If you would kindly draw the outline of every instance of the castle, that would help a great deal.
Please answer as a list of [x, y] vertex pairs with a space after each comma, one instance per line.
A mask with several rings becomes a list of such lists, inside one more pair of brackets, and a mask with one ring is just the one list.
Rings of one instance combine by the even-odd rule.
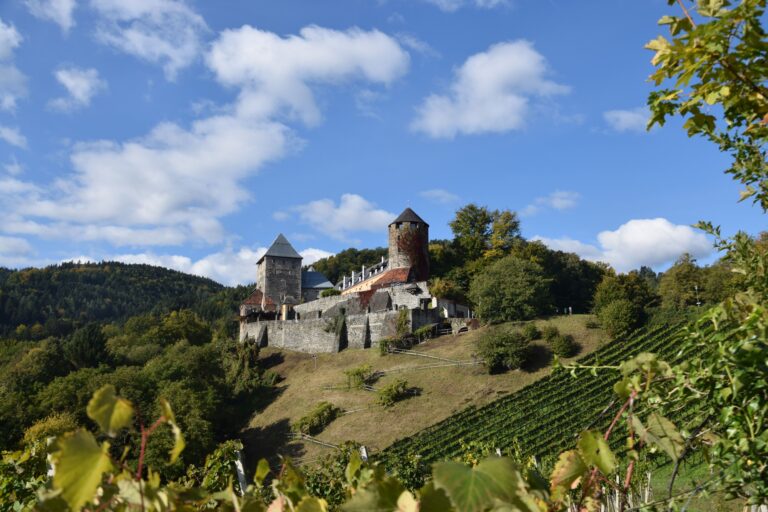
[[[425, 325], [450, 324], [454, 333], [462, 329], [471, 313], [467, 307], [433, 297], [428, 290], [429, 266], [429, 225], [408, 207], [388, 225], [388, 257], [373, 265], [353, 272], [334, 285], [323, 275], [311, 268], [303, 271], [301, 256], [281, 233], [257, 263], [257, 287], [241, 305], [239, 317], [240, 340], [252, 339], [261, 346], [271, 346], [311, 353], [337, 352], [346, 348], [367, 348], [378, 345], [379, 340], [402, 334], [403, 328], [410, 333]], [[323, 290], [335, 288], [339, 293], [322, 297]]]

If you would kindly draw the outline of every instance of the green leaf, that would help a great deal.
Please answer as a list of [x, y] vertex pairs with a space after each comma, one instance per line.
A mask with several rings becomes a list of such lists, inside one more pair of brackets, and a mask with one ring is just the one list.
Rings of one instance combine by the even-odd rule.
[[465, 512], [481, 511], [496, 506], [498, 502], [515, 504], [520, 510], [538, 510], [528, 492], [518, 466], [510, 459], [506, 458], [492, 457], [482, 461], [474, 468], [470, 468], [461, 463], [453, 462], [442, 462], [434, 465], [433, 475], [435, 488], [444, 490], [456, 509]]
[[170, 451], [169, 455], [171, 464], [175, 463], [185, 447], [185, 442], [181, 430], [175, 420], [175, 417], [168, 401], [162, 398], [160, 401], [163, 416], [165, 420], [172, 428], [174, 439], [174, 445]]
[[588, 469], [578, 452], [575, 450], [572, 450], [561, 453], [554, 467], [551, 477], [551, 486], [553, 493], [557, 490], [569, 490], [574, 482], [580, 478], [586, 473]]
[[596, 466], [605, 476], [610, 474], [616, 469], [616, 460], [614, 455], [600, 433], [592, 431], [586, 431], [581, 434], [577, 444], [578, 450], [583, 462], [590, 466]]
[[362, 466], [362, 460], [359, 453], [357, 451], [353, 451], [350, 457], [349, 462], [345, 470], [345, 474], [348, 485], [352, 485], [355, 483], [357, 475], [359, 471]]
[[258, 463], [254, 477], [254, 482], [261, 487], [266, 477], [270, 472], [270, 467], [268, 461], [265, 459], [260, 459]]
[[296, 512], [327, 512], [328, 508], [327, 502], [323, 499], [312, 497], [306, 497], [301, 500], [296, 508]]
[[685, 443], [683, 438], [673, 423], [664, 417], [656, 413], [651, 413], [647, 419], [647, 427], [645, 427], [637, 416], [632, 416], [632, 423], [641, 440], [647, 443], [655, 445], [667, 454], [676, 462], [682, 453]]
[[116, 391], [113, 385], [107, 384], [95, 392], [88, 404], [86, 409], [88, 417], [97, 423], [102, 432], [112, 437], [116, 435], [120, 429], [130, 426], [132, 421], [134, 412], [133, 407], [130, 402], [122, 398], [116, 396]]
[[61, 490], [61, 496], [73, 510], [79, 510], [94, 498], [96, 491], [101, 483], [103, 474], [114, 469], [108, 454], [110, 445], [106, 442], [99, 446], [92, 434], [83, 429], [81, 429], [56, 440], [58, 449], [52, 456], [55, 471], [53, 479], [54, 487]]
[[357, 491], [352, 498], [342, 506], [342, 510], [349, 512], [368, 512], [373, 510], [380, 511], [398, 511], [398, 500], [405, 490], [403, 486], [394, 478], [386, 478], [380, 481], [376, 481], [364, 488]]
[[435, 489], [433, 482], [429, 482], [419, 491], [420, 497], [420, 512], [445, 512], [454, 510], [449, 499], [444, 490], [440, 489]]

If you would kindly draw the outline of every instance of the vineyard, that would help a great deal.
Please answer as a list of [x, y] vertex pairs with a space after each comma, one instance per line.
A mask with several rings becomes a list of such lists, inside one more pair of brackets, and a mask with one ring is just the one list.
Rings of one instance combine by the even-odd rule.
[[[613, 370], [593, 372], [582, 370], [572, 376], [570, 372], [560, 371], [520, 390], [480, 408], [470, 407], [414, 435], [395, 442], [380, 455], [384, 461], [409, 454], [420, 455], [425, 462], [432, 462], [461, 455], [461, 441], [489, 442], [502, 451], [511, 450], [516, 444], [522, 456], [544, 457], [555, 454], [573, 445], [579, 432], [586, 428], [604, 428], [610, 421], [614, 404], [613, 384], [619, 377]], [[627, 337], [616, 339], [580, 361], [584, 365], [617, 365], [626, 359], [643, 352], [653, 352], [664, 358], [675, 358], [684, 329], [677, 325], [640, 330]]]

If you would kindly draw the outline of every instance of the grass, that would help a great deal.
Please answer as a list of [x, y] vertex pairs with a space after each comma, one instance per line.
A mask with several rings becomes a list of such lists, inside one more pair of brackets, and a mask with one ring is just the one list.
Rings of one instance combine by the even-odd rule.
[[[418, 370], [414, 368], [440, 362], [432, 359], [403, 355], [380, 356], [377, 350], [346, 350], [338, 354], [320, 354], [316, 356], [267, 348], [262, 351], [262, 356], [282, 378], [275, 391], [275, 397], [268, 406], [254, 415], [245, 436], [250, 461], [261, 456], [288, 455], [308, 463], [327, 452], [328, 448], [305, 442], [285, 442], [291, 424], [303, 416], [320, 401], [328, 401], [348, 411], [356, 411], [338, 418], [316, 437], [330, 444], [354, 441], [364, 444], [372, 451], [381, 450], [398, 439], [411, 435], [471, 405], [482, 406], [499, 397], [518, 390], [550, 373], [546, 343], [539, 339], [533, 343], [535, 358], [526, 370], [489, 376], [483, 366], [444, 367]], [[375, 404], [376, 394], [368, 391], [324, 388], [346, 386], [344, 371], [368, 363], [377, 371], [400, 370], [382, 377], [373, 386], [377, 388], [386, 385], [398, 378], [407, 380], [409, 387], [418, 389], [419, 394], [385, 409]], [[453, 360], [472, 360], [475, 342], [485, 328], [457, 336], [443, 336], [414, 347], [417, 352]], [[563, 333], [573, 335], [580, 348], [577, 358], [592, 352], [608, 339], [602, 330], [585, 328], [589, 314], [553, 318], [549, 321]], [[539, 328], [548, 322], [536, 321]]]
[[[700, 458], [683, 462], [673, 488], [673, 495], [680, 494], [695, 488], [699, 484], [708, 480], [710, 476], [707, 464]], [[744, 508], [743, 500], [726, 500], [722, 494], [711, 494], [706, 496], [697, 495], [692, 498], [687, 509], [692, 512], [741, 512]], [[661, 500], [668, 497], [668, 485], [673, 469], [674, 464], [668, 463], [653, 471], [651, 477], [651, 486], [654, 500]], [[678, 498], [678, 504], [682, 505], [687, 502], [689, 494]]]

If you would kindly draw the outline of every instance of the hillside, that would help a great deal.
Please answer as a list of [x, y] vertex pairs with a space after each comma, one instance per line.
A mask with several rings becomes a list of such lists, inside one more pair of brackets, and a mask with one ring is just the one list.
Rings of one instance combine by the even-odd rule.
[[[327, 448], [307, 442], [286, 442], [291, 423], [303, 416], [320, 401], [328, 401], [351, 412], [337, 419], [316, 437], [326, 443], [337, 444], [350, 440], [360, 442], [375, 451], [381, 450], [397, 440], [414, 434], [469, 406], [481, 406], [533, 383], [549, 374], [547, 348], [542, 340], [534, 342], [535, 362], [525, 370], [490, 376], [482, 366], [450, 366], [422, 368], [429, 365], [450, 364], [433, 357], [458, 361], [471, 361], [476, 339], [485, 331], [481, 329], [460, 335], [436, 338], [414, 348], [415, 352], [433, 358], [396, 354], [382, 356], [375, 350], [350, 350], [335, 354], [309, 355], [266, 348], [262, 350], [262, 357], [283, 379], [277, 387], [275, 399], [265, 408], [255, 414], [245, 435], [246, 445], [252, 448], [247, 459], [254, 460], [258, 456], [275, 454], [274, 449], [308, 463], [327, 452]], [[344, 371], [368, 363], [374, 370], [388, 372], [375, 383], [373, 387], [380, 387], [397, 378], [407, 379], [409, 386], [419, 389], [418, 395], [385, 409], [375, 405], [375, 394], [367, 391], [343, 389], [346, 383]], [[587, 314], [551, 319], [562, 333], [572, 334], [582, 348], [577, 358], [591, 353], [608, 340], [601, 329], [586, 329]]]
[[31, 331], [21, 332], [19, 337], [37, 339], [50, 335], [66, 335], [75, 326], [94, 321], [106, 322], [123, 320], [129, 317], [146, 313], [160, 313], [183, 308], [192, 308], [208, 319], [216, 318], [226, 311], [233, 312], [238, 299], [245, 295], [244, 290], [233, 294], [238, 289], [229, 289], [211, 280], [160, 267], [112, 262], [92, 264], [69, 263], [38, 269], [9, 270], [0, 268], [0, 336], [6, 336], [22, 325]]

